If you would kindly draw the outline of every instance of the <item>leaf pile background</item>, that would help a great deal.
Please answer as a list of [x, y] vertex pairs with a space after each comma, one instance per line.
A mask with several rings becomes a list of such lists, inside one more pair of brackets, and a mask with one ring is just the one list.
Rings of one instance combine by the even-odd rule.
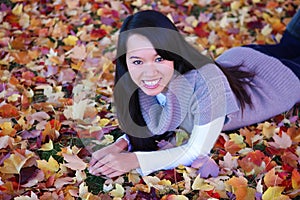
[[198, 199], [261, 199], [266, 200], [281, 199], [297, 199], [300, 195], [300, 153], [299, 104], [287, 112], [263, 122], [231, 132], [221, 134], [209, 157], [199, 157], [191, 167], [179, 166], [175, 169], [159, 171], [143, 178], [133, 171], [114, 180], [93, 176], [86, 170], [92, 152], [111, 143], [121, 135], [113, 110], [112, 95], [113, 87], [115, 46], [119, 29], [126, 16], [140, 10], [157, 9], [170, 17], [189, 41], [205, 55], [216, 57], [230, 47], [251, 43], [272, 44], [280, 40], [286, 25], [299, 7], [300, 0], [273, 1], [255, 0], [189, 0], [161, 1], [139, 0], [135, 1], [77, 0], [2, 0], [0, 4], [0, 154], [0, 199], [161, 199], [165, 200]]

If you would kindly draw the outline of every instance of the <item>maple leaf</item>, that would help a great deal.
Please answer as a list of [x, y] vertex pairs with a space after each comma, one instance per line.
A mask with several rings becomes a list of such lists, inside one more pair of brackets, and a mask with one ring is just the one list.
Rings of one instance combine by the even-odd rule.
[[236, 195], [236, 200], [253, 199], [255, 199], [255, 191], [253, 188], [249, 188], [247, 179], [241, 176], [239, 177], [233, 177], [226, 181], [226, 184], [230, 185], [232, 188], [233, 193]]
[[264, 181], [264, 182], [267, 187], [276, 186], [280, 185], [283, 181], [283, 179], [282, 179], [277, 175], [275, 173], [275, 168], [273, 168], [273, 169], [269, 171], [269, 172], [265, 174]]
[[291, 137], [286, 133], [284, 132], [282, 132], [281, 138], [279, 135], [275, 134], [273, 136], [274, 142], [269, 142], [267, 143], [274, 147], [277, 148], [287, 149], [287, 148], [291, 147], [292, 143]]
[[224, 157], [223, 156], [224, 161], [220, 160], [219, 163], [219, 165], [225, 168], [229, 168], [227, 169], [231, 170], [238, 167], [238, 161], [237, 163], [238, 157], [233, 157], [228, 151]]
[[48, 121], [45, 126], [45, 128], [42, 132], [41, 137], [42, 135], [42, 141], [44, 142], [47, 140], [45, 139], [50, 139], [54, 141], [55, 140], [58, 138], [59, 134], [58, 130], [60, 130], [61, 124], [60, 122], [54, 119], [53, 119], [49, 121]]
[[276, 127], [274, 124], [267, 122], [263, 122], [265, 123], [261, 123], [256, 127], [261, 130], [262, 130], [262, 134], [268, 139], [272, 137], [274, 135]]
[[243, 136], [239, 135], [235, 133], [229, 135], [230, 139], [229, 141], [226, 141], [224, 146], [226, 151], [227, 151], [232, 154], [233, 154], [242, 149], [247, 146], [246, 145], [244, 142], [244, 140]]
[[198, 168], [198, 173], [199, 173], [201, 178], [206, 178], [211, 175], [213, 177], [214, 177], [218, 176], [219, 172], [219, 167], [213, 159], [207, 156], [201, 156], [192, 162], [191, 167], [196, 168]]
[[298, 167], [298, 163], [299, 157], [295, 154], [290, 151], [284, 151], [283, 156], [282, 154], [281, 158], [284, 163], [286, 163], [291, 166], [291, 167], [296, 168]]

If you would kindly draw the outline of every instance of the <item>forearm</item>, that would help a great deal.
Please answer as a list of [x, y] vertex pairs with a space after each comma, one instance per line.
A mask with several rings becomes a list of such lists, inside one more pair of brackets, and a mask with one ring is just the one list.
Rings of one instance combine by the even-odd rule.
[[152, 152], [134, 152], [137, 156], [139, 162], [140, 168], [140, 174], [145, 175], [161, 169], [169, 169], [174, 168], [181, 164], [187, 166], [191, 164], [199, 155], [203, 155], [208, 154], [213, 147], [222, 129], [224, 122], [224, 117], [220, 117], [209, 123], [201, 126], [195, 126], [193, 130], [190, 138], [188, 143], [184, 145], [177, 147], [169, 149]]

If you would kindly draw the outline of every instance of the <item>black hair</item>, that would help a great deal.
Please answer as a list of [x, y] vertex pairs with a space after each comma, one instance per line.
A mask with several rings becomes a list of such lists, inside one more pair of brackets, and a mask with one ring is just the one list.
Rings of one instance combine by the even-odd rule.
[[[127, 17], [124, 21], [120, 31], [117, 48], [115, 79], [114, 98], [118, 120], [121, 128], [128, 136], [132, 147], [132, 151], [151, 151], [157, 149], [156, 141], [171, 135], [170, 131], [160, 136], [154, 136], [148, 129], [141, 112], [138, 94], [138, 88], [129, 76], [126, 60], [126, 45], [128, 37], [132, 34], [137, 33], [143, 35], [151, 42], [158, 54], [164, 59], [174, 61], [174, 70], [179, 73], [183, 74], [189, 71], [209, 63], [215, 63], [213, 60], [203, 55], [188, 43], [179, 32], [174, 23], [162, 13], [152, 10], [141, 11]], [[252, 105], [251, 99], [242, 85], [245, 84], [242, 79], [254, 76], [251, 73], [239, 71], [238, 66], [229, 70], [218, 65], [225, 74], [234, 93], [239, 101], [242, 108], [247, 104]]]

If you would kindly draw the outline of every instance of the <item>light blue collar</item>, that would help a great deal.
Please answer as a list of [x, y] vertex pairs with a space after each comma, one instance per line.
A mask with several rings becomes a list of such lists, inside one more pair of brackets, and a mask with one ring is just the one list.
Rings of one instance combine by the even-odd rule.
[[160, 93], [157, 95], [156, 94], [156, 98], [159, 104], [164, 107], [166, 103], [166, 96], [164, 94]]

